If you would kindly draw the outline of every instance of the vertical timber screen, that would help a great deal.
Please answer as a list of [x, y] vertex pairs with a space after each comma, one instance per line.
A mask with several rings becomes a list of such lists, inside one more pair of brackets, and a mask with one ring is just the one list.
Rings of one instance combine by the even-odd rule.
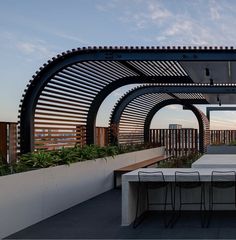
[[102, 147], [105, 146], [109, 145], [109, 135], [110, 133], [109, 128], [105, 127], [96, 127], [96, 145], [98, 145]]
[[13, 122], [0, 122], [0, 158], [4, 164], [15, 162], [17, 158], [17, 123]]
[[211, 144], [229, 144], [234, 141], [236, 141], [236, 130], [211, 130], [211, 140], [210, 138]]
[[150, 129], [150, 142], [154, 144], [159, 144], [166, 147], [166, 153], [169, 154], [173, 155], [178, 156], [189, 154], [189, 153], [198, 151], [198, 133], [197, 129]]

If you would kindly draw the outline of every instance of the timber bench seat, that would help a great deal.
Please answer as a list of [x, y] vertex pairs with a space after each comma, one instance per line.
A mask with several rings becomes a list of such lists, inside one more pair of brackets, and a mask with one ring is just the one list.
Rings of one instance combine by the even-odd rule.
[[155, 164], [157, 164], [162, 161], [168, 159], [173, 156], [169, 155], [163, 155], [161, 156], [160, 156], [145, 160], [132, 164], [126, 166], [118, 169], [114, 170], [114, 188], [118, 187], [117, 186], [117, 176], [121, 176], [122, 174], [130, 172], [136, 170], [140, 168], [145, 168]]

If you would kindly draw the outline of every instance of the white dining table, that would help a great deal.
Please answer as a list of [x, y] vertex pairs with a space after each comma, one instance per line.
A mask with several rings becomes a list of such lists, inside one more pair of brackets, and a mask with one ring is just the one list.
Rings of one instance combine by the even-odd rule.
[[205, 154], [192, 164], [192, 168], [236, 168], [236, 154]]
[[[137, 188], [139, 179], [138, 178], [138, 171], [144, 171], [149, 172], [162, 171], [166, 182], [170, 182], [172, 185], [175, 181], [175, 171], [188, 172], [192, 172], [197, 171], [200, 175], [200, 181], [204, 182], [207, 187], [205, 187], [206, 197], [208, 197], [209, 187], [210, 184], [212, 171], [219, 171], [219, 168], [142, 168], [144, 169], [139, 169], [122, 175], [122, 214], [121, 225], [126, 226], [130, 225], [134, 220], [136, 211], [137, 195]], [[190, 201], [194, 199], [195, 200], [199, 195], [196, 188], [185, 194]], [[223, 197], [230, 198], [234, 197], [235, 191], [231, 191], [223, 195], [219, 193], [219, 201]], [[196, 181], [196, 174], [190, 174], [186, 177], [186, 181]], [[236, 164], [234, 168], [221, 168], [220, 171], [236, 171]], [[221, 205], [221, 210], [228, 210], [232, 209], [232, 206], [226, 205]], [[155, 173], [151, 174], [147, 174], [151, 181], [156, 181]], [[191, 206], [194, 208], [186, 210], [199, 210], [199, 206]], [[159, 192], [154, 196], [160, 197], [164, 193]]]

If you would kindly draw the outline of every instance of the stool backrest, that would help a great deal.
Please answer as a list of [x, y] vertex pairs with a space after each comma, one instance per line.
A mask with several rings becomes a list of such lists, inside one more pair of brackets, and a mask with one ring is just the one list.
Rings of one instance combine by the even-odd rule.
[[180, 187], [185, 188], [192, 188], [199, 187], [201, 184], [200, 177], [200, 173], [198, 171], [184, 172], [180, 171], [176, 171], [175, 174], [175, 184]]
[[138, 174], [139, 183], [147, 185], [148, 188], [152, 188], [153, 189], [157, 188], [164, 187], [166, 184], [163, 172], [161, 171], [154, 171], [150, 172], [146, 171], [139, 171]]
[[222, 188], [227, 188], [235, 186], [236, 180], [236, 172], [234, 171], [212, 171], [211, 178], [211, 185], [215, 187]]

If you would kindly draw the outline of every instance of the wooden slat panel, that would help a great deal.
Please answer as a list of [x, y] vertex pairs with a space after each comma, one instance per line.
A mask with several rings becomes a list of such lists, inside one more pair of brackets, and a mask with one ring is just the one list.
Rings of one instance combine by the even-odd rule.
[[48, 143], [56, 144], [57, 142], [60, 143], [72, 143], [73, 142], [74, 143], [81, 142], [81, 140], [58, 140], [58, 142], [55, 138], [55, 140], [47, 141], [49, 140], [45, 141], [35, 141], [35, 143], [36, 145], [41, 144], [50, 144]]
[[46, 131], [35, 131], [35, 136], [38, 134], [42, 134], [49, 135], [47, 134], [54, 135], [69, 134], [79, 134], [83, 131], [75, 131], [77, 132], [73, 131], [72, 133], [72, 131], [68, 132], [70, 131], [63, 131], [65, 132], [61, 131], [60, 132]]
[[40, 136], [42, 137], [36, 136], [34, 138], [35, 140], [40, 139], [58, 139], [60, 140], [58, 141], [63, 141], [59, 139], [61, 139], [68, 138], [72, 139], [73, 138], [77, 139], [81, 139], [81, 135], [77, 134], [78, 135], [70, 136], [62, 136], [64, 135], [56, 136]]
[[74, 144], [68, 143], [70, 144], [60, 144], [50, 145], [36, 146], [35, 147], [36, 150], [39, 149], [52, 150], [57, 149], [63, 147], [75, 147], [73, 146], [78, 145], [78, 143]]
[[198, 143], [197, 139], [198, 137], [197, 133], [197, 129], [151, 129], [150, 132], [150, 137], [151, 143], [160, 144], [165, 146], [166, 148], [166, 153], [169, 153], [177, 155], [181, 155], [186, 154], [192, 151], [196, 151], [198, 148]]
[[17, 158], [17, 124], [15, 123], [10, 123], [9, 126], [9, 162], [12, 163], [16, 162]]
[[3, 162], [6, 163], [7, 163], [7, 123], [3, 122], [1, 122], [0, 125], [0, 153], [3, 159]]

